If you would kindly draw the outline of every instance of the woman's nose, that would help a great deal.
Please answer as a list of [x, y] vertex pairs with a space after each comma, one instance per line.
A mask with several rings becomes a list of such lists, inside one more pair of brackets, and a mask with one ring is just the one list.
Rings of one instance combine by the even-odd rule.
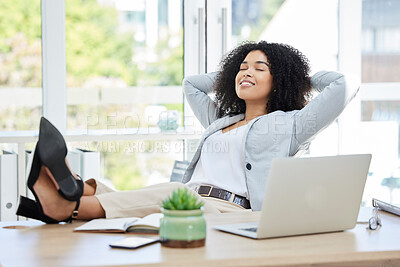
[[243, 73], [243, 77], [252, 77], [252, 75], [250, 71], [248, 70], [247, 70]]

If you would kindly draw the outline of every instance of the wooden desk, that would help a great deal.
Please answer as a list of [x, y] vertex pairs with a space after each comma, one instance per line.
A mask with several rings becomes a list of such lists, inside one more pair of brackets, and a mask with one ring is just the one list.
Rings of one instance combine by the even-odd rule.
[[[72, 232], [74, 227], [79, 226], [83, 222], [61, 225], [45, 225], [34, 221], [6, 222], [0, 223], [0, 262], [2, 267], [15, 266], [125, 266], [137, 265], [160, 266], [306, 266], [400, 266], [400, 217], [380, 211], [383, 227], [376, 231], [368, 231], [365, 224], [358, 224], [353, 230], [333, 233], [260, 240], [254, 240], [217, 231], [212, 229], [212, 225], [251, 221], [257, 220], [259, 213], [246, 213], [215, 214], [207, 216], [208, 229], [206, 247], [191, 249], [177, 249], [161, 247], [159, 243], [135, 250], [111, 249], [109, 243], [132, 235], [124, 234], [115, 234], [81, 233]], [[27, 229], [3, 229], [8, 225], [28, 225]]]

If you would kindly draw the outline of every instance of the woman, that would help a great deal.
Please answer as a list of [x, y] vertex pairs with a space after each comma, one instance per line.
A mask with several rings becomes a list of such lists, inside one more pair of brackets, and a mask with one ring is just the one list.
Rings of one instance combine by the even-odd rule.
[[[197, 192], [205, 202], [205, 212], [225, 212], [241, 210], [260, 210], [271, 163], [274, 158], [294, 156], [306, 150], [312, 138], [337, 118], [356, 93], [358, 88], [348, 86], [343, 75], [338, 73], [322, 71], [317, 73], [310, 78], [308, 61], [299, 51], [289, 46], [261, 41], [257, 43], [246, 43], [237, 47], [222, 60], [220, 72], [188, 77], [183, 81], [185, 95], [196, 116], [206, 129], [202, 137], [198, 148], [184, 176], [184, 183], [166, 183], [143, 188], [138, 190], [115, 192], [92, 179], [83, 183], [71, 173], [65, 162], [66, 148], [62, 136], [53, 129], [46, 120], [42, 120], [39, 139], [36, 149], [34, 162], [28, 181], [28, 186], [35, 195], [36, 201], [22, 197], [18, 211], [19, 215], [35, 218], [50, 223], [75, 219], [113, 218], [117, 217], [142, 216], [159, 211], [159, 203], [178, 187], [188, 187]], [[311, 88], [315, 89], [321, 93], [308, 104]], [[216, 96], [214, 101], [208, 95], [214, 88]], [[50, 150], [54, 143], [63, 143], [59, 148]]]

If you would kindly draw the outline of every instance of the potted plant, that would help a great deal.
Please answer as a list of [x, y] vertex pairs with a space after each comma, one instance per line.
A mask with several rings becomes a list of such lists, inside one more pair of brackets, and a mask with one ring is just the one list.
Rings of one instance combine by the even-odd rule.
[[205, 245], [206, 231], [206, 221], [203, 214], [203, 202], [198, 200], [197, 196], [186, 188], [172, 192], [174, 193], [161, 203], [163, 216], [160, 223], [160, 229], [159, 233], [161, 242], [162, 245], [167, 247], [182, 248], [187, 248], [200, 247]]

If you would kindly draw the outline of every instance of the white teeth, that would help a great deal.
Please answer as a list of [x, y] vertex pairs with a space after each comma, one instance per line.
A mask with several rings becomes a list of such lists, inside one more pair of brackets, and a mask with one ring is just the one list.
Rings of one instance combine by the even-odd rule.
[[248, 86], [254, 85], [252, 83], [248, 82], [242, 82], [241, 85]]

